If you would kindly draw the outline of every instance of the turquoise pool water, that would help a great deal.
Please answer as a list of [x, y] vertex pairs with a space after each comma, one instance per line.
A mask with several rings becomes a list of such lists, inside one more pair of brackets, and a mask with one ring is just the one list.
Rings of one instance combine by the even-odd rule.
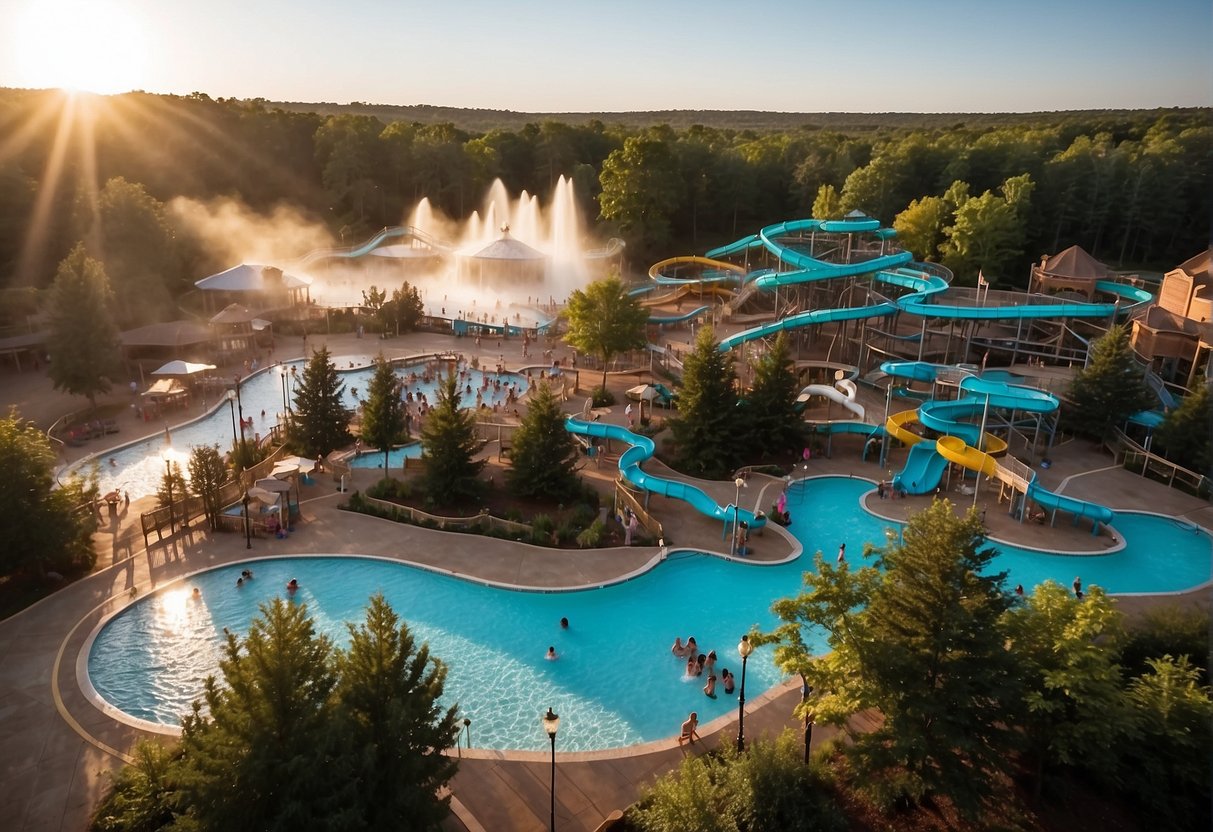
[[[229, 407], [225, 404], [216, 411], [198, 420], [170, 429], [171, 446], [166, 446], [164, 427], [145, 439], [101, 455], [93, 464], [85, 463], [75, 466], [78, 471], [95, 466], [101, 494], [113, 490], [127, 490], [133, 499], [156, 493], [165, 469], [165, 456], [179, 464], [188, 478], [187, 464], [191, 448], [200, 445], [218, 445], [222, 453], [231, 449], [233, 440], [233, 419]], [[277, 367], [270, 368], [245, 380], [241, 385], [240, 398], [244, 416], [253, 420], [252, 431], [246, 429], [246, 437], [251, 440], [257, 435], [267, 435], [283, 410], [283, 388]], [[512, 373], [494, 374], [468, 369], [462, 384], [471, 386], [472, 392], [463, 394], [461, 404], [466, 408], [477, 406], [476, 393], [481, 392], [483, 401], [490, 409], [495, 403], [503, 407], [507, 397], [506, 384], [515, 384], [519, 393], [526, 389], [527, 377]], [[370, 359], [364, 356], [340, 356], [333, 359], [345, 383], [344, 406], [354, 409], [360, 396], [364, 398], [374, 368], [364, 366]], [[422, 366], [398, 368], [396, 374], [406, 381], [408, 393], [425, 394], [431, 406], [436, 402], [436, 379], [421, 381]], [[502, 387], [484, 386], [486, 374], [490, 381], [500, 380]], [[303, 369], [303, 362], [297, 361], [284, 366]], [[414, 371], [419, 377], [415, 380], [409, 380]]]
[[[403, 468], [405, 458], [420, 458], [422, 451], [421, 442], [416, 442], [391, 449], [388, 453], [388, 468], [393, 469]], [[382, 452], [363, 451], [348, 460], [352, 468], [375, 468], [382, 469], [384, 465], [384, 456]]]
[[[541, 750], [547, 747], [539, 716], [550, 706], [561, 715], [560, 749], [567, 751], [612, 748], [672, 736], [689, 711], [697, 710], [703, 723], [737, 709], [736, 695], [707, 699], [700, 690], [704, 680], [684, 681], [682, 664], [668, 653], [674, 637], [694, 635], [702, 650], [716, 649], [720, 666], [739, 672], [736, 643], [753, 626], [772, 627], [771, 601], [796, 593], [815, 550], [831, 556], [846, 541], [850, 561], [859, 562], [864, 542], [883, 543], [890, 525], [864, 512], [858, 501], [871, 482], [830, 476], [791, 488], [792, 531], [805, 545], [807, 557], [781, 566], [754, 566], [691, 553], [674, 555], [654, 570], [634, 580], [607, 588], [564, 593], [530, 593], [495, 589], [385, 561], [361, 558], [280, 558], [253, 562], [257, 580], [238, 590], [234, 585], [242, 564], [210, 570], [138, 601], [106, 624], [93, 643], [88, 661], [91, 682], [102, 697], [131, 716], [172, 725], [200, 693], [204, 676], [215, 671], [224, 627], [243, 634], [261, 602], [284, 593], [285, 582], [294, 576], [303, 584], [296, 600], [307, 604], [321, 631], [345, 645], [345, 621], [360, 620], [368, 595], [381, 590], [422, 641], [450, 665], [446, 698], [472, 720], [472, 743], [478, 747]], [[1009, 570], [1008, 586], [1031, 586], [1049, 577], [1067, 587], [1075, 574], [1112, 592], [1156, 592], [1186, 589], [1210, 581], [1213, 546], [1209, 535], [1170, 518], [1123, 513], [1115, 523], [1130, 543], [1126, 551], [1102, 556], [1056, 556], [1002, 546], [996, 567]], [[746, 696], [751, 699], [781, 680], [766, 648], [750, 657]], [[542, 658], [549, 644], [561, 655], [555, 663]], [[558, 628], [562, 615], [572, 622], [568, 632]], [[201, 601], [189, 598], [194, 585], [202, 591]]]

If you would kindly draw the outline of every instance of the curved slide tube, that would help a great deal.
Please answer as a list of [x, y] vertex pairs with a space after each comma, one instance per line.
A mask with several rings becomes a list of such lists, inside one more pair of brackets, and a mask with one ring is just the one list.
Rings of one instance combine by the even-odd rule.
[[689, 483], [667, 479], [646, 473], [640, 465], [654, 455], [655, 447], [652, 439], [634, 433], [621, 426], [600, 422], [587, 422], [570, 416], [565, 423], [566, 430], [576, 435], [619, 440], [632, 446], [619, 458], [619, 469], [622, 476], [632, 485], [655, 494], [685, 501], [693, 508], [709, 518], [729, 523], [736, 519], [747, 524], [752, 528], [760, 528], [766, 524], [766, 516], [758, 517], [753, 512], [730, 505], [724, 506], [717, 503], [704, 491]]
[[[691, 255], [668, 258], [651, 265], [648, 276], [659, 284], [682, 285], [715, 281], [741, 281], [746, 275], [746, 271], [743, 267], [730, 263], [710, 258]], [[664, 274], [666, 268], [679, 266], [699, 266], [724, 273], [707, 277], [685, 278], [672, 277]]]
[[920, 495], [930, 493], [938, 487], [948, 463], [946, 459], [936, 451], [936, 441], [922, 440], [911, 447], [904, 469], [893, 477], [892, 483], [894, 488], [908, 494]]
[[798, 401], [806, 399], [811, 396], [822, 396], [842, 406], [853, 413], [862, 421], [865, 417], [865, 410], [862, 405], [854, 401], [855, 395], [853, 389], [850, 396], [834, 387], [820, 384], [812, 384], [803, 388], [798, 397]]
[[701, 306], [686, 313], [675, 315], [651, 315], [647, 318], [647, 322], [651, 324], [670, 324], [683, 322], [702, 314], [711, 310], [712, 306]]
[[1039, 485], [1035, 480], [1029, 484], [1026, 496], [1046, 509], [1053, 511], [1060, 509], [1070, 513], [1076, 517], [1083, 517], [1093, 521], [1093, 534], [1098, 534], [1100, 523], [1111, 524], [1115, 514], [1112, 510], [1104, 506], [1056, 493], [1048, 490]]

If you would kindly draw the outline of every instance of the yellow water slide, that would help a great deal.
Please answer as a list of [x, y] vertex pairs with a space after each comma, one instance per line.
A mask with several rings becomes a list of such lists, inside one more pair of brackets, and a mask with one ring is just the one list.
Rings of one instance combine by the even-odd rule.
[[[977, 471], [988, 477], [994, 477], [997, 467], [997, 462], [991, 454], [968, 445], [960, 437], [952, 436], [943, 436], [936, 440], [936, 451], [947, 460], [971, 470]], [[1003, 446], [1002, 450], [1006, 450], [1006, 444], [1002, 440], [987, 434], [987, 443], [994, 439]]]
[[696, 266], [729, 271], [741, 276], [745, 275], [746, 271], [743, 267], [730, 263], [699, 256], [679, 256], [666, 259], [653, 264], [649, 271], [650, 278], [656, 280], [667, 276], [663, 274], [665, 269], [673, 267]]
[[923, 437], [909, 430], [906, 425], [917, 422], [918, 418], [916, 409], [910, 409], [891, 415], [888, 419], [886, 425], [886, 432], [891, 436], [900, 441], [907, 446], [911, 446], [923, 440]]

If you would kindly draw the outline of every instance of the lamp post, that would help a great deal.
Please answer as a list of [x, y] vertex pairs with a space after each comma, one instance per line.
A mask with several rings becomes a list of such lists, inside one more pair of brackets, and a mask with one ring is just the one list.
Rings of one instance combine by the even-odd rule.
[[282, 396], [284, 413], [285, 413], [289, 410], [289, 406], [287, 392], [287, 373], [288, 371], [285, 365], [280, 365], [278, 369], [278, 373], [280, 377], [280, 384]]
[[243, 412], [240, 391], [240, 379], [238, 375], [235, 382], [235, 393], [240, 425], [240, 440], [242, 447], [245, 440], [245, 422], [243, 416]]
[[464, 727], [467, 747], [469, 750], [471, 746], [470, 739], [470, 728], [471, 722], [470, 718], [465, 717], [462, 722]]
[[[810, 761], [810, 749], [812, 737], [814, 716], [806, 709], [804, 719], [804, 762], [807, 766]], [[813, 687], [802, 678], [802, 706], [807, 702], [813, 691]]]
[[754, 650], [753, 645], [749, 642], [748, 635], [743, 635], [738, 645], [738, 652], [742, 659], [743, 669], [739, 691], [739, 723], [737, 741], [737, 751], [744, 751], [744, 711], [746, 670], [748, 658]]
[[745, 480], [741, 477], [737, 477], [734, 482], [735, 484], [735, 494], [734, 507], [735, 513], [730, 554], [735, 556], [737, 547], [739, 519], [739, 500], [741, 488], [745, 486]]
[[244, 527], [246, 538], [246, 549], [251, 549], [251, 526], [249, 516], [249, 509], [250, 497], [247, 490], [242, 497]]
[[237, 434], [235, 410], [235, 399], [236, 395], [234, 390], [230, 389], [227, 392], [227, 398], [231, 415], [232, 425], [233, 447], [233, 457], [235, 457], [237, 452], [237, 445], [238, 441]]
[[554, 832], [556, 827], [555, 820], [555, 780], [556, 770], [555, 747], [556, 736], [559, 725], [559, 718], [549, 706], [548, 712], [542, 717], [543, 726], [550, 739], [551, 747], [551, 777], [550, 790], [551, 798], [550, 821], [550, 831]]
[[[990, 395], [988, 391], [986, 394], [982, 418], [978, 440], [978, 450], [985, 451], [986, 445], [985, 441], [988, 415], [990, 404]], [[981, 470], [975, 471], [975, 479], [973, 503], [973, 508], [976, 508], [979, 494], [979, 488], [981, 476]]]
[[166, 476], [165, 481], [167, 487], [168, 505], [170, 525], [170, 535], [175, 534], [175, 515], [173, 505], [173, 481], [171, 469], [170, 456], [166, 450], [164, 456]]

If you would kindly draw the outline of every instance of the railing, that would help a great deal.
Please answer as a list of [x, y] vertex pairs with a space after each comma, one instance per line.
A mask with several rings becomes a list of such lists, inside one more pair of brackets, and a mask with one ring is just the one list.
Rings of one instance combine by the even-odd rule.
[[530, 525], [495, 517], [484, 510], [477, 515], [465, 517], [450, 517], [428, 513], [412, 507], [372, 497], [365, 494], [361, 495], [362, 500], [384, 512], [390, 518], [398, 521], [405, 520], [415, 525], [449, 531], [464, 531], [475, 528], [485, 532], [497, 530], [509, 533], [531, 535], [533, 531]]
[[1205, 475], [1192, 471], [1153, 453], [1140, 446], [1120, 430], [1115, 428], [1113, 449], [1117, 463], [1129, 471], [1206, 499], [1213, 493], [1213, 482]]

